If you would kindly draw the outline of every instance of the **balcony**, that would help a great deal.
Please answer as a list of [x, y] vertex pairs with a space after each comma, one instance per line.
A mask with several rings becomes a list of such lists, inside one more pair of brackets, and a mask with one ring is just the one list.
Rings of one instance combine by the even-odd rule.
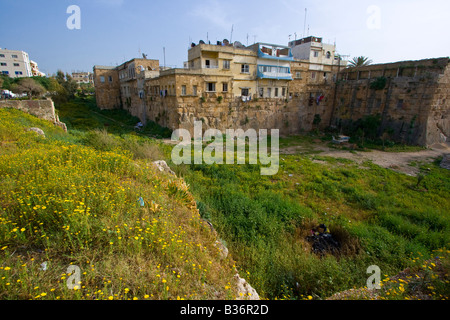
[[264, 47], [259, 47], [258, 50], [258, 57], [261, 58], [266, 59], [270, 59], [286, 61], [294, 61], [291, 50], [287, 48], [279, 49], [275, 48], [271, 49]]
[[290, 72], [290, 68], [286, 67], [266, 66], [259, 65], [257, 70], [257, 78], [262, 79], [266, 79], [287, 80], [293, 80], [292, 74]]
[[202, 67], [205, 69], [217, 69], [220, 67], [217, 65], [208, 65], [206, 64]]

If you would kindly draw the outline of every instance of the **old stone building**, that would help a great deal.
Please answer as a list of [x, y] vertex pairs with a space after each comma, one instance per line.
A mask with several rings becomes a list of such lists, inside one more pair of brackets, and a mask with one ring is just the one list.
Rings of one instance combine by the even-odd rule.
[[[322, 65], [312, 54], [311, 59], [295, 60], [291, 51], [294, 47], [264, 43], [259, 43], [246, 47], [237, 42], [232, 45], [225, 40], [214, 45], [202, 43], [192, 45], [188, 52], [188, 61], [184, 63], [184, 68], [164, 69], [159, 66], [158, 60], [140, 59], [133, 59], [117, 67], [94, 66], [94, 78], [96, 89], [97, 105], [101, 108], [124, 108], [144, 122], [149, 119], [172, 129], [183, 128], [192, 130], [194, 121], [202, 120], [205, 129], [212, 127], [222, 130], [229, 128], [279, 129], [282, 134], [290, 134], [313, 129], [313, 121], [319, 116], [322, 120], [314, 126], [322, 127], [327, 123], [331, 114], [332, 76], [337, 74], [338, 68], [333, 66], [334, 56], [326, 61], [326, 65]], [[318, 70], [326, 75], [320, 76]]]
[[115, 67], [103, 66], [94, 66], [93, 70], [94, 72], [94, 83], [96, 94], [96, 98], [97, 106], [101, 109], [116, 109], [122, 107], [120, 91], [120, 86], [118, 72]]
[[237, 42], [232, 45], [225, 40], [216, 44], [192, 44], [183, 68], [161, 68], [158, 60], [142, 59], [132, 59], [117, 67], [94, 66], [97, 103], [100, 108], [124, 108], [144, 122], [151, 120], [171, 129], [184, 128], [193, 131], [194, 120], [202, 121], [205, 129], [279, 129], [281, 134], [291, 134], [334, 126], [343, 128], [369, 115], [380, 115], [379, 135], [388, 134], [390, 139], [412, 144], [428, 145], [446, 140], [450, 133], [448, 92], [449, 88], [448, 58], [409, 61], [356, 68], [346, 68], [346, 63], [336, 54], [335, 45], [323, 43], [322, 38], [308, 37], [303, 39], [292, 41], [287, 46], [264, 43], [256, 43], [247, 47]]
[[414, 61], [407, 61], [385, 64], [379, 64], [356, 68], [347, 68], [340, 73], [337, 84], [336, 98], [333, 104], [334, 113], [331, 124], [344, 126], [370, 115], [379, 115], [381, 124], [378, 131], [378, 135], [387, 134], [389, 138], [405, 143], [429, 146], [435, 143], [450, 141], [450, 103], [449, 99], [450, 89], [450, 69], [449, 58], [439, 58]]

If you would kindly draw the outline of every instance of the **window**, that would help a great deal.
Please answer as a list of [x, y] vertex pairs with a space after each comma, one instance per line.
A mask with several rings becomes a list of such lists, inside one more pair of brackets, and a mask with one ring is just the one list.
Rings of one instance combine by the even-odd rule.
[[242, 88], [241, 91], [241, 96], [249, 96], [249, 89], [247, 88]]
[[302, 79], [301, 72], [296, 72], [295, 77], [297, 79]]
[[186, 87], [187, 86], [183, 85], [181, 87], [181, 95], [186, 95]]
[[403, 99], [399, 99], [397, 104], [397, 108], [400, 109], [402, 109], [404, 104], [404, 100]]
[[223, 83], [222, 86], [222, 91], [224, 92], [228, 92], [228, 83]]
[[18, 58], [18, 56], [16, 55], [12, 55], [12, 58]]
[[271, 88], [267, 88], [267, 97], [271, 98]]
[[13, 64], [15, 67], [19, 67], [20, 66], [19, 63], [15, 63]]
[[224, 60], [223, 63], [223, 69], [228, 69], [229, 71], [230, 67], [230, 61], [228, 60]]
[[105, 82], [105, 77], [104, 76], [100, 76], [100, 82], [103, 83]]
[[113, 81], [112, 76], [108, 76], [109, 83], [110, 82], [112, 82]]
[[17, 75], [21, 75], [24, 73], [21, 71], [15, 71], [15, 74]]
[[2, 74], [9, 75], [9, 71], [2, 71]]
[[274, 96], [277, 97], [278, 97], [278, 93], [279, 89], [277, 88], [275, 88], [275, 92]]
[[0, 54], [0, 57], [4, 58], [6, 56], [4, 54]]
[[327, 59], [330, 59], [331, 57], [331, 52], [329, 51], [327, 51], [326, 56]]
[[1, 66], [7, 66], [7, 63], [0, 63]]
[[316, 79], [316, 72], [311, 72], [311, 79]]
[[317, 51], [313, 50], [313, 56], [315, 57], [319, 57], [319, 51]]
[[286, 89], [284, 86], [282, 89], [282, 96], [285, 97], [286, 95]]
[[206, 91], [209, 92], [214, 92], [216, 91], [215, 84], [216, 83], [210, 82], [206, 84]]
[[197, 85], [194, 85], [193, 88], [193, 95], [196, 96], [197, 96]]
[[242, 64], [241, 67], [241, 73], [249, 73], [249, 65], [247, 64]]
[[210, 60], [206, 60], [205, 62], [206, 68], [210, 68], [211, 64], [210, 66]]
[[262, 98], [263, 98], [264, 94], [264, 88], [259, 88], [259, 97]]

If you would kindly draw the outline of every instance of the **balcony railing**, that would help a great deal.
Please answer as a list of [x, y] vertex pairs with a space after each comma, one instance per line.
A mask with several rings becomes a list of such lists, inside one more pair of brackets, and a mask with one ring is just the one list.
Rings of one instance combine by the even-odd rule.
[[204, 65], [203, 69], [204, 68], [209, 69], [217, 69], [220, 67], [217, 65]]

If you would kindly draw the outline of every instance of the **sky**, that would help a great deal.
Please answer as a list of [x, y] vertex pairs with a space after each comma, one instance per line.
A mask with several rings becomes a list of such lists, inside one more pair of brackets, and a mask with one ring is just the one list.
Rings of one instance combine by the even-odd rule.
[[[250, 45], [255, 42], [262, 42], [286, 45], [289, 41], [311, 35], [323, 38], [325, 43], [336, 43], [338, 53], [349, 57], [365, 56], [379, 63], [450, 56], [450, 0], [378, 0], [340, 1], [332, 0], [163, 0], [0, 0], [0, 48], [25, 51], [39, 65], [39, 69], [47, 74], [54, 74], [58, 70], [70, 73], [76, 71], [92, 71], [94, 65], [115, 66], [145, 53], [149, 59], [158, 59], [162, 65], [173, 67], [182, 67], [191, 43], [197, 43], [201, 40], [213, 43], [226, 39]], [[80, 8], [79, 19], [74, 20], [73, 11], [67, 10], [72, 4]], [[70, 23], [79, 20], [79, 29], [68, 28], [68, 19]]]

